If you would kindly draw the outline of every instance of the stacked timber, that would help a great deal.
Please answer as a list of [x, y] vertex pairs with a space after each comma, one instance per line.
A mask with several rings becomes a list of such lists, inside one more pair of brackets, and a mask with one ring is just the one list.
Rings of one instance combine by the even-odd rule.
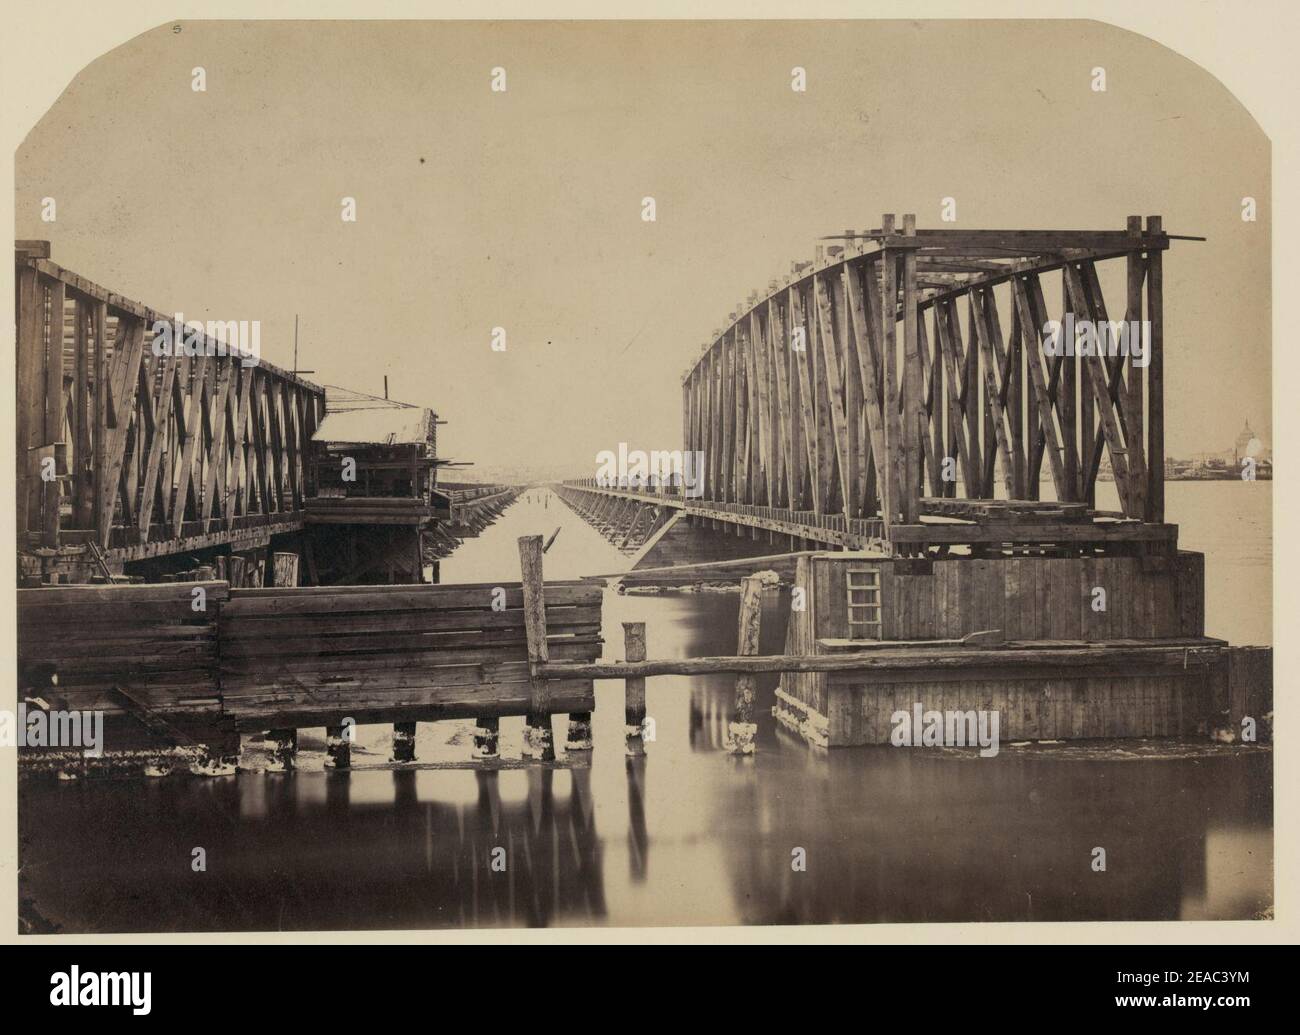
[[[531, 699], [522, 587], [517, 583], [393, 587], [363, 586], [297, 589], [233, 590], [220, 615], [222, 697], [226, 712], [243, 730], [335, 724], [349, 717], [356, 723], [440, 720], [525, 714]], [[600, 655], [601, 587], [575, 581], [545, 585], [547, 640], [552, 659], [591, 661]], [[551, 684], [551, 711], [589, 712], [594, 704], [591, 680], [565, 680]]]
[[435, 509], [422, 497], [406, 497], [353, 496], [349, 497], [318, 497], [305, 501], [308, 524], [419, 525], [435, 516]]
[[[473, 717], [483, 724], [501, 716], [529, 714], [534, 705], [522, 585], [518, 583], [443, 586], [233, 589], [220, 581], [46, 588], [18, 591], [18, 651], [21, 696], [42, 708], [105, 712], [108, 751], [156, 744], [221, 743], [226, 755], [234, 732], [385, 722], [402, 723]], [[547, 656], [560, 661], [591, 662], [601, 654], [601, 588], [574, 580], [544, 586]], [[589, 713], [595, 704], [590, 678], [551, 681], [544, 712]]]
[[193, 720], [219, 717], [217, 614], [229, 591], [227, 583], [211, 581], [174, 584], [49, 587], [17, 591], [20, 696], [41, 700], [53, 708], [83, 711], [104, 711], [106, 719], [165, 713], [190, 726]]

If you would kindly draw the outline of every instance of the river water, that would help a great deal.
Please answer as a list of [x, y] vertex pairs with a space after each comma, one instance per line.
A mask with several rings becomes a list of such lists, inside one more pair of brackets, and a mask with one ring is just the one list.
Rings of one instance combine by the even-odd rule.
[[[322, 771], [321, 731], [303, 731], [297, 774], [242, 773], [235, 777], [24, 784], [20, 802], [21, 893], [31, 914], [67, 932], [427, 929], [453, 927], [1140, 919], [1249, 919], [1272, 906], [1272, 752], [1191, 745], [1148, 758], [1139, 742], [1086, 751], [1005, 748], [995, 760], [934, 751], [867, 748], [814, 752], [777, 729], [769, 715], [775, 678], [760, 683], [758, 751], [752, 759], [736, 760], [721, 750], [734, 682], [732, 677], [651, 678], [646, 707], [656, 731], [643, 760], [624, 758], [621, 681], [596, 683], [595, 750], [582, 766], [520, 767], [488, 772], [468, 767], [472, 722], [421, 723], [417, 747], [424, 769], [387, 770], [389, 728], [362, 727], [349, 775]], [[1182, 547], [1207, 551], [1207, 632], [1239, 644], [1271, 644], [1271, 484], [1174, 482], [1167, 487], [1169, 520], [1180, 523]], [[517, 536], [562, 531], [544, 560], [548, 579], [623, 570], [627, 561], [554, 497], [536, 490], [441, 565], [443, 583], [518, 580]], [[605, 593], [605, 657], [622, 657], [622, 620], [645, 621], [651, 658], [734, 652], [736, 594], [620, 595]], [[763, 651], [779, 650], [786, 600], [773, 592], [765, 602]], [[502, 758], [518, 758], [523, 719], [502, 720]], [[1105, 849], [1106, 870], [1092, 869], [1098, 847]], [[556, 717], [556, 745], [562, 744], [566, 719]], [[207, 869], [196, 871], [193, 860], [201, 847]]]

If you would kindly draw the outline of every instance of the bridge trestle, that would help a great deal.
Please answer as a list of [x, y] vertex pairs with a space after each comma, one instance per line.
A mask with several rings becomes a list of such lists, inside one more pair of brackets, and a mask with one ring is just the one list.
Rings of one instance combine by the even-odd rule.
[[229, 544], [238, 549], [265, 546], [272, 536], [301, 530], [304, 498], [312, 494], [306, 460], [310, 440], [324, 410], [324, 389], [253, 355], [246, 340], [226, 342], [188, 324], [167, 343], [157, 328], [173, 328], [175, 319], [110, 291], [50, 261], [49, 242], [29, 241], [17, 245], [17, 526], [21, 572], [30, 580], [53, 577], [82, 582], [94, 574], [120, 573], [124, 563]]
[[[683, 378], [684, 447], [705, 454], [702, 502], [731, 511], [747, 507], [879, 523], [883, 545], [893, 553], [914, 554], [961, 544], [990, 549], [1018, 543], [1068, 551], [1141, 543], [1144, 551], [1173, 548], [1177, 531], [1164, 523], [1162, 257], [1170, 242], [1158, 216], [1130, 218], [1120, 231], [917, 230], [913, 216], [884, 215], [879, 229], [845, 235], [737, 309]], [[1097, 480], [1113, 477], [1120, 509], [1096, 509]], [[1123, 298], [1114, 323], [1102, 287], [1109, 277], [1111, 293]], [[1059, 272], [1059, 291], [1043, 282]]]

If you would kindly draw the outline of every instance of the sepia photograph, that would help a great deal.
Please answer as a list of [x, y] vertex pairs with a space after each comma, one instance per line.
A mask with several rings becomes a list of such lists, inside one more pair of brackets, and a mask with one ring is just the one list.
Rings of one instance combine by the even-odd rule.
[[[292, 14], [104, 21], [14, 132], [13, 458], [12, 693], [0, 719], [16, 804], [11, 939], [369, 934], [591, 936], [630, 929], [915, 939], [920, 925], [962, 925], [978, 941], [1004, 926], [1168, 921], [1215, 941], [1196, 921], [1233, 921], [1236, 941], [1275, 935], [1274, 594], [1274, 143], [1226, 77], [1149, 35], [1078, 12], [954, 16], [685, 18], [336, 15], [301, 5]], [[76, 970], [51, 977], [53, 1005], [106, 1004], [111, 990]]]

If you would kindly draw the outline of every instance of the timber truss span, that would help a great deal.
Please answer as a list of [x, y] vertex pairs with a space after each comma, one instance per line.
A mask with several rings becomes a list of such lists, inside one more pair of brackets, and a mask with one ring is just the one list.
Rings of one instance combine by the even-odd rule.
[[105, 565], [229, 544], [235, 547], [303, 528], [304, 498], [313, 495], [306, 459], [312, 435], [324, 413], [324, 390], [286, 370], [231, 351], [205, 334], [197, 347], [156, 355], [151, 347], [155, 323], [170, 324], [173, 318], [112, 292], [50, 261], [48, 242], [19, 242], [16, 251], [17, 313], [17, 527], [22, 563], [47, 564], [91, 552]]
[[[917, 230], [913, 216], [884, 215], [879, 229], [846, 233], [733, 310], [682, 380], [684, 449], [703, 455], [703, 483], [690, 498], [678, 484], [609, 487], [571, 482], [560, 495], [598, 524], [618, 509], [590, 498], [602, 494], [685, 511], [692, 519], [799, 540], [909, 556], [944, 555], [952, 548], [1050, 553], [1163, 553], [1176, 549], [1176, 527], [1164, 523], [1164, 383], [1163, 256], [1171, 241], [1158, 216], [1130, 217], [1121, 230]], [[1117, 505], [1097, 506], [1098, 481], [1112, 479]]]

